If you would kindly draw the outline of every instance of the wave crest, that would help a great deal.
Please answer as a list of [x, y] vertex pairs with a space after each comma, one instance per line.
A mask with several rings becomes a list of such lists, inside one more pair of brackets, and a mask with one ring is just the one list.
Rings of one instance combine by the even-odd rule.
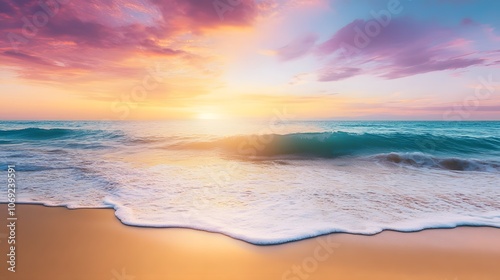
[[45, 139], [58, 138], [69, 135], [73, 132], [73, 130], [67, 129], [53, 129], [31, 128], [23, 128], [25, 129], [4, 130], [0, 130], [0, 137], [10, 138], [25, 139]]
[[16, 129], [6, 130], [0, 130], [0, 144], [8, 144], [13, 143], [8, 140], [50, 140], [55, 139], [76, 138], [80, 138], [91, 137], [97, 140], [120, 138], [122, 134], [109, 131], [99, 130], [68, 129], [56, 128], [37, 128], [31, 127], [29, 128]]
[[420, 153], [408, 153], [404, 154], [394, 153], [390, 153], [386, 154], [382, 154], [374, 156], [375, 159], [386, 162], [402, 165], [417, 167], [423, 167], [459, 171], [470, 171], [493, 172], [500, 171], [500, 162], [494, 161], [479, 160], [473, 159], [449, 158], [440, 158]]
[[197, 149], [201, 150], [220, 149], [233, 155], [246, 156], [258, 156], [263, 157], [284, 155], [321, 157], [326, 158], [349, 155], [365, 155], [395, 152], [420, 152], [430, 154], [438, 153], [455, 154], [473, 154], [479, 151], [486, 152], [498, 153], [500, 145], [500, 139], [496, 138], [454, 137], [426, 134], [407, 134], [401, 133], [379, 134], [366, 133], [360, 134], [341, 132], [326, 132], [322, 133], [297, 133], [280, 135], [276, 134], [236, 136], [207, 141], [187, 142], [178, 142], [165, 147], [169, 149]]

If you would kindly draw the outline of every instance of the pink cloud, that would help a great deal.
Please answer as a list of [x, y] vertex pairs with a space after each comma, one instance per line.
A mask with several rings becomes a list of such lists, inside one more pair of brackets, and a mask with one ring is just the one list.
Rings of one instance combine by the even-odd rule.
[[[348, 24], [339, 30], [328, 40], [318, 45], [314, 52], [322, 59], [329, 58], [329, 62], [318, 72], [319, 81], [333, 81], [343, 79], [362, 74], [369, 74], [391, 79], [436, 71], [459, 69], [477, 65], [484, 65], [489, 59], [484, 52], [475, 51], [471, 48], [472, 42], [462, 37], [459, 29], [443, 27], [435, 23], [417, 21], [411, 18], [395, 18], [384, 24], [378, 22], [373, 19], [368, 21], [358, 19]], [[345, 69], [358, 69], [364, 69], [360, 71], [345, 71]]]
[[484, 25], [483, 28], [483, 30], [486, 35], [490, 40], [495, 41], [500, 41], [500, 35], [497, 35], [495, 32], [494, 28], [488, 25]]
[[358, 68], [346, 67], [340, 67], [342, 68], [334, 67], [325, 67], [320, 71], [318, 79], [320, 81], [335, 81], [340, 80], [360, 74], [362, 70]]
[[275, 51], [277, 55], [280, 60], [285, 61], [295, 59], [300, 57], [308, 53], [315, 44], [319, 38], [316, 34], [310, 33], [297, 38], [285, 46]]
[[476, 23], [471, 19], [469, 18], [464, 18], [461, 22], [462, 25], [471, 25]]
[[226, 11], [222, 20], [211, 1], [201, 0], [128, 0], [124, 1], [110, 0], [69, 1], [65, 0], [5, 0], [0, 2], [0, 56], [4, 65], [14, 66], [23, 77], [43, 77], [44, 72], [57, 72], [61, 75], [71, 73], [70, 69], [79, 69], [84, 71], [103, 72], [115, 71], [120, 76], [123, 72], [118, 65], [125, 59], [137, 55], [151, 55], [169, 57], [176, 56], [191, 62], [196, 55], [177, 48], [176, 37], [185, 34], [202, 34], [211, 30], [228, 26], [249, 26], [256, 16], [256, 9], [253, 0], [243, 0]]

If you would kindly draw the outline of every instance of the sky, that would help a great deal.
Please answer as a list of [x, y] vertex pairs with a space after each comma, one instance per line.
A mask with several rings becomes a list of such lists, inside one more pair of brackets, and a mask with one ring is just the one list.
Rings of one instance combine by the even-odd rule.
[[500, 120], [500, 1], [444, 0], [288, 0], [87, 0], [0, 0], [0, 120], [88, 120], [213, 119], [268, 118], [277, 112], [284, 112], [297, 119], [373, 120]]

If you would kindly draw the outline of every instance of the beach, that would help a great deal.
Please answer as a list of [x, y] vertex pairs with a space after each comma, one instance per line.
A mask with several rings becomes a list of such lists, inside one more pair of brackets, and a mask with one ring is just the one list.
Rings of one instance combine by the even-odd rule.
[[[121, 224], [111, 209], [85, 209], [71, 210], [61, 207], [48, 207], [37, 205], [18, 205], [17, 209], [16, 245], [16, 273], [7, 271], [6, 258], [7, 248], [5, 228], [0, 233], [2, 258], [1, 279], [23, 280], [52, 279], [108, 279], [124, 280], [181, 279], [396, 279], [475, 279], [497, 279], [500, 274], [500, 229], [485, 227], [461, 227], [453, 229], [433, 229], [412, 233], [387, 231], [371, 236], [336, 233], [279, 245], [267, 246], [257, 246], [219, 234], [187, 229], [131, 227]], [[0, 204], [0, 220], [7, 223], [7, 204]]]
[[[283, 123], [269, 135], [264, 129], [269, 124], [260, 120], [230, 123], [217, 121], [206, 122], [182, 121], [93, 122], [73, 121], [0, 122], [0, 141], [4, 141], [0, 150], [0, 177], [7, 178], [7, 166], [16, 177], [16, 202], [66, 207], [71, 209], [92, 208], [111, 208], [123, 224], [136, 227], [186, 228], [220, 233], [252, 244], [271, 245], [337, 232], [370, 235], [386, 230], [408, 232], [434, 228], [447, 228], [466, 225], [500, 227], [500, 214], [498, 206], [500, 169], [500, 122], [385, 122], [295, 121]], [[0, 185], [0, 191], [7, 193], [7, 185]], [[8, 196], [0, 197], [0, 203], [8, 202]]]
[[0, 280], [461, 280], [500, 280], [500, 11], [500, 1], [324, 0], [124, 0], [120, 1], [0, 0], [0, 121]]

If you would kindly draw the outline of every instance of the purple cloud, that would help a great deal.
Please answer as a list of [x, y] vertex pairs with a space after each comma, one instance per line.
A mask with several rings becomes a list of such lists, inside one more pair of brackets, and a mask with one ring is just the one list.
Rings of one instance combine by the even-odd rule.
[[361, 73], [361, 69], [357, 68], [347, 67], [338, 68], [334, 67], [326, 67], [320, 71], [318, 79], [320, 81], [336, 81], [348, 78], [354, 76], [359, 75], [357, 74]]
[[308, 53], [315, 44], [319, 38], [316, 34], [310, 33], [295, 39], [287, 45], [275, 51], [278, 57], [282, 61], [286, 61], [295, 59], [300, 57]]
[[461, 24], [464, 25], [471, 25], [475, 23], [471, 18], [464, 18], [463, 20], [462, 18]]
[[[128, 0], [124, 1], [112, 0], [66, 1], [58, 0], [2, 0], [0, 4], [0, 58], [4, 64], [16, 66], [19, 71], [37, 71], [37, 78], [44, 71], [60, 71], [62, 76], [69, 68], [85, 70], [105, 71], [110, 70], [102, 65], [119, 65], [124, 59], [138, 55], [150, 55], [170, 57], [175, 56], [191, 61], [196, 55], [180, 49], [177, 39], [181, 34], [203, 34], [222, 27], [231, 26], [248, 26], [252, 23], [258, 12], [253, 0], [244, 0], [226, 7], [223, 21], [219, 16], [212, 1], [200, 0]], [[50, 65], [65, 65], [61, 67], [50, 68]], [[25, 67], [25, 63], [31, 63], [30, 67]], [[33, 76], [28, 74], [23, 76]]]
[[53, 66], [53, 64], [38, 57], [37, 57], [27, 54], [19, 52], [9, 51], [4, 51], [2, 55], [20, 60], [21, 60], [25, 63], [30, 63], [42, 65], [47, 66]]
[[314, 51], [321, 59], [330, 58], [328, 63], [318, 72], [318, 80], [323, 81], [333, 81], [363, 74], [369, 74], [391, 79], [399, 78], [428, 72], [458, 69], [478, 65], [484, 65], [488, 60], [484, 52], [479, 52], [471, 49], [471, 41], [464, 39], [458, 28], [447, 28], [434, 23], [417, 21], [411, 18], [395, 18], [388, 22], [378, 22], [374, 19], [368, 21], [357, 19], [340, 29], [328, 40], [318, 45]]

